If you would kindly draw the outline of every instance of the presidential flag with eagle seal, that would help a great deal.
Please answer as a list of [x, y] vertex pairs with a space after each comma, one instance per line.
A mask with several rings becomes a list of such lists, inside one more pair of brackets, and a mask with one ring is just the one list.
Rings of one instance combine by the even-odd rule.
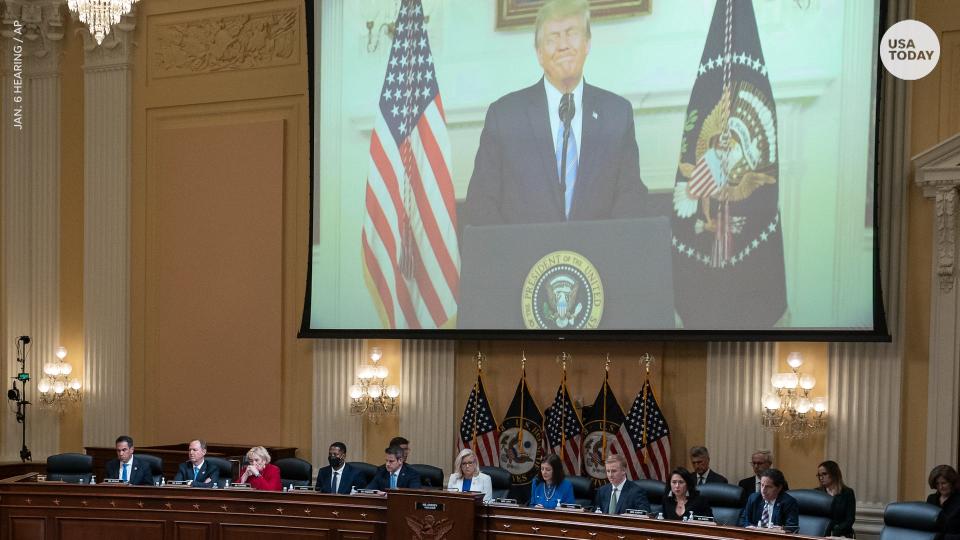
[[672, 251], [674, 270], [675, 307], [684, 329], [757, 329], [774, 327], [787, 311], [782, 233], [779, 204], [778, 128], [776, 110], [751, 0], [717, 0], [686, 113], [673, 198], [672, 229]]

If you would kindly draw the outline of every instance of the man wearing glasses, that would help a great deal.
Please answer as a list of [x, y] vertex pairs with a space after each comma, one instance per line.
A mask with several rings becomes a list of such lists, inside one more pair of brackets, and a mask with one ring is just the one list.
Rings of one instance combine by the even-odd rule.
[[[754, 493], [761, 493], [761, 477], [764, 472], [772, 467], [773, 463], [773, 455], [771, 451], [763, 449], [754, 451], [751, 457], [751, 465], [755, 475], [741, 480], [738, 484], [742, 488], [741, 499], [741, 506], [745, 505], [749, 496]], [[783, 491], [790, 490], [785, 479], [782, 488]]]

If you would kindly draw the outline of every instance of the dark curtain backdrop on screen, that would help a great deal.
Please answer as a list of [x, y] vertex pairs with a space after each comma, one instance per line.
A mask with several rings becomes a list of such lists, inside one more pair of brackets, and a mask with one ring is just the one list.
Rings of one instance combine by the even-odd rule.
[[883, 20], [884, 2], [818, 3], [680, 0], [667, 3], [638, 2], [613, 14], [604, 1], [464, 2], [418, 1], [308, 2], [312, 149], [310, 262], [300, 337], [429, 337], [445, 339], [698, 339], [889, 340], [879, 288], [876, 194], [878, 79], [885, 76], [874, 55]]

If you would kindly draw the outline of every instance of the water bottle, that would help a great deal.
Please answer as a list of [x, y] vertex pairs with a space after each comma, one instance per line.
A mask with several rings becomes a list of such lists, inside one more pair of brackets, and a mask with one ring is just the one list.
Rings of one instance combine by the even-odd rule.
[[96, 484], [95, 477], [92, 473], [90, 483], [92, 485]]
[[289, 492], [293, 492], [294, 490], [294, 485], [291, 483], [289, 486], [288, 490]]
[[224, 484], [224, 488], [229, 488], [231, 483], [230, 479], [226, 479]]
[[165, 486], [165, 478], [163, 477], [161, 477], [160, 485], [163, 486]]
[[656, 519], [661, 520], [665, 519], [664, 518], [664, 516], [662, 512], [661, 512], [657, 515]]

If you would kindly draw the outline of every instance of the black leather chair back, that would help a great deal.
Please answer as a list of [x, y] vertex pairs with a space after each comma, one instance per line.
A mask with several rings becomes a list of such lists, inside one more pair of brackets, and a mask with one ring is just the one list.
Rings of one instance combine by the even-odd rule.
[[884, 512], [884, 526], [880, 534], [880, 540], [934, 540], [937, 534], [936, 529], [936, 522], [940, 511], [940, 507], [922, 502], [898, 502], [888, 504]]
[[592, 505], [595, 494], [595, 490], [592, 482], [592, 478], [585, 476], [575, 476], [571, 475], [566, 477], [570, 482], [573, 488], [575, 502], [585, 508]]
[[479, 470], [491, 477], [492, 493], [493, 498], [507, 498], [512, 485], [512, 475], [505, 469], [499, 467], [487, 466], [483, 466]]
[[715, 521], [719, 524], [726, 525], [737, 525], [742, 509], [741, 503], [742, 489], [739, 485], [732, 484], [708, 483], [697, 487], [700, 495], [704, 497], [711, 507], [713, 512]]
[[150, 471], [153, 478], [153, 484], [158, 485], [163, 478], [163, 463], [161, 458], [150, 454], [136, 453], [134, 459], [146, 464], [150, 467]]
[[652, 513], [656, 515], [662, 512], [663, 507], [662, 502], [663, 496], [667, 487], [665, 483], [658, 480], [650, 479], [640, 479], [633, 482], [643, 490], [650, 504]]
[[85, 483], [90, 483], [93, 472], [93, 457], [89, 455], [77, 453], [64, 453], [48, 456], [46, 464], [46, 470], [47, 480], [74, 483], [84, 482]]
[[283, 458], [275, 461], [274, 465], [280, 469], [282, 487], [297, 486], [312, 486], [312, 464], [308, 461], [294, 457], [292, 458]]
[[832, 496], [823, 491], [814, 489], [789, 490], [788, 495], [797, 500], [799, 507], [799, 534], [810, 536], [826, 536], [831, 520], [831, 511], [833, 500]]
[[409, 466], [415, 471], [420, 474], [422, 487], [428, 489], [442, 489], [445, 487], [443, 470], [441, 468], [426, 464], [410, 464]]
[[217, 469], [219, 473], [218, 487], [223, 487], [228, 480], [232, 483], [234, 479], [233, 463], [225, 458], [209, 456], [205, 456], [204, 460], [209, 466]]
[[368, 483], [372, 480], [375, 475], [377, 470], [377, 466], [363, 462], [348, 462], [347, 464], [356, 470], [359, 474], [357, 482], [357, 486], [360, 488], [365, 488]]

